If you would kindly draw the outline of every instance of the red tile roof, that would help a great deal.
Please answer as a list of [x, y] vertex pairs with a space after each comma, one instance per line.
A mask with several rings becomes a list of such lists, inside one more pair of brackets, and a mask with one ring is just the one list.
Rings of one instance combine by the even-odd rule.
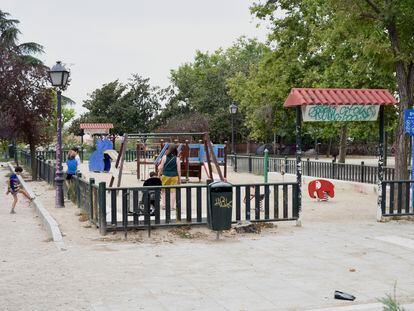
[[340, 89], [318, 88], [293, 88], [290, 93], [285, 102], [283, 107], [290, 107], [306, 105], [394, 105], [398, 103], [396, 99], [392, 96], [388, 90], [384, 89]]
[[80, 129], [112, 129], [114, 127], [112, 123], [81, 123], [80, 125]]

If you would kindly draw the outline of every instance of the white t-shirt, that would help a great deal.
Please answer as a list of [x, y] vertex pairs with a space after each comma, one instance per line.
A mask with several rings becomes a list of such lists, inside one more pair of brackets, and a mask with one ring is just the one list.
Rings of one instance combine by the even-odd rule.
[[78, 169], [80, 164], [81, 164], [81, 160], [79, 155], [77, 154], [75, 157], [75, 159], [77, 163]]

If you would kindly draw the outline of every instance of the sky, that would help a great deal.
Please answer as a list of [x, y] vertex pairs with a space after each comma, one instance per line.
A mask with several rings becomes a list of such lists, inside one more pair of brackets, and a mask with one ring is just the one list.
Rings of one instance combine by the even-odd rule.
[[230, 47], [237, 38], [243, 35], [265, 41], [267, 32], [265, 26], [256, 27], [259, 21], [250, 14], [249, 7], [254, 0], [95, 0], [72, 0], [68, 1], [50, 0], [0, 0], [0, 9], [11, 14], [12, 18], [20, 20], [21, 42], [33, 41], [43, 45], [46, 52], [39, 57], [45, 64], [51, 67], [57, 60], [61, 60], [71, 70], [71, 84], [64, 94], [78, 103], [75, 107], [78, 115], [84, 111], [82, 104], [89, 94], [104, 84], [118, 79], [124, 83], [134, 72], [150, 79], [150, 84], [164, 87], [168, 86], [170, 70], [178, 68], [181, 64], [192, 61], [196, 51], [213, 51], [221, 47]]

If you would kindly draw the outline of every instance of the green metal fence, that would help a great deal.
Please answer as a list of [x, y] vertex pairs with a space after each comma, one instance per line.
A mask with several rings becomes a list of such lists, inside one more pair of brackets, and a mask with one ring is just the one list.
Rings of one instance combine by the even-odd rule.
[[[378, 180], [378, 166], [373, 166], [365, 165], [364, 160], [359, 164], [344, 164], [335, 162], [311, 161], [310, 159], [302, 160], [302, 175], [320, 178], [338, 179], [339, 180], [360, 182], [364, 183], [377, 184]], [[230, 165], [232, 166], [234, 171], [243, 172], [247, 172], [262, 175], [264, 174], [264, 157], [258, 156], [230, 155], [228, 157]], [[296, 159], [269, 157], [268, 164], [269, 172], [274, 172], [292, 174], [296, 174]], [[392, 180], [394, 177], [394, 168], [390, 167], [384, 167], [384, 180]]]

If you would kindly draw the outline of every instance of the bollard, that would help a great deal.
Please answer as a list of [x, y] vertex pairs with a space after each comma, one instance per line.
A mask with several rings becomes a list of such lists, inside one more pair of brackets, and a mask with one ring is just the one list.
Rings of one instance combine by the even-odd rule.
[[264, 151], [264, 183], [268, 183], [268, 178], [269, 162], [269, 152], [266, 148]]
[[361, 161], [361, 164], [360, 168], [361, 166], [360, 173], [361, 171], [360, 181], [362, 184], [365, 180], [365, 172], [364, 161]]
[[233, 154], [234, 166], [233, 170], [234, 168], [234, 172], [237, 172], [237, 156], [234, 152]]
[[90, 211], [89, 209], [90, 214], [89, 216], [90, 222], [93, 222], [94, 212], [93, 214], [94, 198], [93, 191], [93, 187], [95, 183], [95, 179], [94, 178], [90, 178], [89, 181], [89, 195], [90, 193], [89, 199], [89, 203]]
[[98, 199], [99, 213], [98, 211], [99, 219], [98, 218], [99, 225], [99, 231], [101, 235], [106, 235], [107, 228], [106, 215], [106, 184], [105, 182], [101, 182], [99, 183], [98, 194]]

